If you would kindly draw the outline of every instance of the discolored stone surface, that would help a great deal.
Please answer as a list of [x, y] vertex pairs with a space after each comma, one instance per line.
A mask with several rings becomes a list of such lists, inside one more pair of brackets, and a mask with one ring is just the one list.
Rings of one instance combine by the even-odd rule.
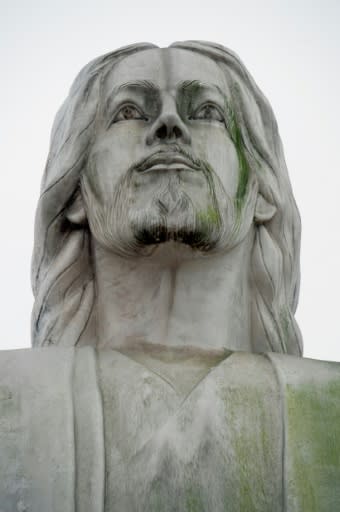
[[[273, 354], [257, 355], [243, 353], [215, 354], [192, 354], [179, 349], [151, 348], [151, 355], [144, 346], [144, 354], [127, 355], [116, 351], [96, 351], [90, 348], [22, 350], [0, 353], [0, 374], [0, 451], [7, 465], [0, 465], [0, 492], [2, 511], [11, 512], [19, 506], [28, 511], [147, 511], [248, 511], [332, 512], [340, 507], [340, 495], [337, 491], [340, 474], [339, 397], [340, 365]], [[179, 362], [183, 370], [200, 367], [200, 373], [183, 387], [171, 379]], [[156, 372], [157, 364], [168, 367], [166, 380]]]

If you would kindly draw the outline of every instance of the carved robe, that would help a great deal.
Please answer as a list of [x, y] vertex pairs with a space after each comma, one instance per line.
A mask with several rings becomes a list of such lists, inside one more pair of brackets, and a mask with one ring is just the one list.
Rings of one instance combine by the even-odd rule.
[[97, 352], [91, 348], [71, 349], [48, 348], [28, 350], [6, 351], [0, 353], [0, 512], [7, 512], [204, 512], [334, 512], [340, 509], [340, 364], [303, 359], [275, 354], [226, 353], [217, 358], [166, 350], [146, 356], [131, 352], [105, 351]]

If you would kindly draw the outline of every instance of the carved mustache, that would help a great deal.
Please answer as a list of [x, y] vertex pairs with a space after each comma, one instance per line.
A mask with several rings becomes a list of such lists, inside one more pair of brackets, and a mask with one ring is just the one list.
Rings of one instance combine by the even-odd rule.
[[174, 144], [171, 147], [161, 148], [152, 154], [131, 166], [130, 170], [137, 172], [146, 172], [157, 166], [173, 169], [179, 168], [183, 168], [196, 171], [203, 171], [205, 167], [201, 161], [179, 146]]
[[128, 184], [135, 172], [140, 173], [147, 172], [151, 170], [155, 170], [156, 166], [159, 166], [159, 170], [176, 169], [187, 169], [193, 171], [201, 171], [205, 177], [212, 199], [215, 208], [218, 210], [218, 207], [214, 182], [214, 174], [216, 177], [216, 174], [208, 162], [202, 159], [196, 158], [189, 152], [177, 144], [171, 144], [171, 145], [159, 147], [154, 153], [134, 164], [130, 167], [126, 176]]

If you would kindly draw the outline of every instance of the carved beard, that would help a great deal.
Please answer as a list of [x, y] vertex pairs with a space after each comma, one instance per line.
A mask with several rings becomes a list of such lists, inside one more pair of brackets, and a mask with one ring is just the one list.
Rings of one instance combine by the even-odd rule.
[[[221, 218], [214, 190], [208, 183], [203, 171], [175, 170], [167, 170], [156, 176], [135, 176], [132, 182], [138, 183], [137, 187], [141, 192], [142, 204], [130, 210], [131, 227], [136, 240], [142, 245], [152, 245], [172, 241], [180, 242], [194, 248], [202, 250], [209, 250], [216, 246], [220, 236]], [[139, 183], [144, 180], [144, 184]]]
[[235, 245], [236, 221], [236, 212], [234, 201], [227, 195], [219, 178], [207, 163], [195, 159], [195, 163], [199, 162], [199, 168], [192, 170], [179, 170], [169, 169], [143, 172], [137, 171], [135, 167], [130, 169], [117, 185], [114, 196], [109, 204], [103, 204], [91, 188], [90, 182], [83, 175], [82, 188], [91, 233], [102, 246], [122, 256], [132, 256], [138, 254], [149, 255], [155, 246], [170, 241], [176, 241], [203, 252]]

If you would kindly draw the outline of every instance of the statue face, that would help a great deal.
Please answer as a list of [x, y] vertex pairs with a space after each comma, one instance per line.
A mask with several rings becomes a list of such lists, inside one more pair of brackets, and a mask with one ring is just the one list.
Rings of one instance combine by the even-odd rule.
[[82, 188], [90, 229], [99, 243], [112, 250], [126, 255], [172, 240], [206, 251], [219, 245], [232, 229], [230, 212], [238, 185], [239, 169], [237, 153], [226, 126], [228, 84], [222, 71], [214, 61], [202, 55], [184, 50], [171, 48], [146, 50], [123, 59], [105, 76], [97, 120], [95, 138], [82, 179]]

